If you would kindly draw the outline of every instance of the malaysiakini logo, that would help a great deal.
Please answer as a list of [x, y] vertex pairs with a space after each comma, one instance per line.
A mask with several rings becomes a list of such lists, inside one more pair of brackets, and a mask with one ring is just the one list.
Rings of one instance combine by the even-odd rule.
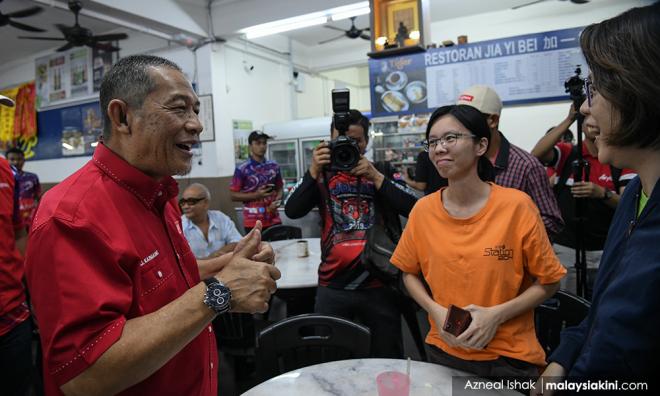
[[159, 251], [157, 250], [156, 250], [150, 254], [146, 257], [141, 260], [140, 263], [140, 267], [144, 266], [145, 265], [151, 261], [159, 255]]
[[483, 257], [497, 257], [497, 260], [504, 261], [513, 259], [513, 249], [507, 249], [503, 243], [502, 245], [497, 245], [492, 248], [486, 248], [485, 247]]

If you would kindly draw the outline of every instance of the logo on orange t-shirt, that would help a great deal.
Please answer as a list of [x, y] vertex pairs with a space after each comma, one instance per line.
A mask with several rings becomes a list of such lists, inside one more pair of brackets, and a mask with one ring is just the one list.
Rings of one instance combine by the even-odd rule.
[[483, 256], [487, 257], [490, 256], [497, 257], [497, 259], [502, 261], [507, 260], [513, 260], [513, 249], [507, 249], [503, 243], [502, 245], [497, 245], [492, 248], [485, 248]]

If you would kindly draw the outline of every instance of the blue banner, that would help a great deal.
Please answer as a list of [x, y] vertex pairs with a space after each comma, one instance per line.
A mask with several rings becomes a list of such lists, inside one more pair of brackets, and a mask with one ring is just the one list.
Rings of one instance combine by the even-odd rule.
[[99, 101], [38, 112], [37, 115], [38, 140], [36, 145], [32, 148], [34, 155], [31, 159], [36, 160], [51, 159], [78, 156], [92, 156], [99, 137], [102, 133], [102, 122]]
[[430, 49], [423, 53], [380, 59], [369, 59], [372, 112], [375, 117], [429, 112], [440, 106], [453, 103], [462, 91], [472, 85], [481, 84], [490, 86], [497, 91], [505, 104], [515, 104], [562, 100], [569, 98], [564, 91], [564, 81], [573, 75], [577, 64], [581, 65], [586, 76], [586, 67], [579, 45], [579, 36], [583, 28], [579, 27], [472, 43], [456, 46]]

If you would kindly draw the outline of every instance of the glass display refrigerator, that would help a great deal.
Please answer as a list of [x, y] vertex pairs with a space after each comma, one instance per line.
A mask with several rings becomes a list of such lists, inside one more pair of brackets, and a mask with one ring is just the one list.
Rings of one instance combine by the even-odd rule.
[[268, 143], [268, 149], [267, 158], [278, 163], [283, 180], [285, 185], [292, 182], [294, 185], [300, 176], [299, 169], [299, 154], [298, 141], [294, 139], [278, 141], [274, 140]]
[[308, 169], [311, 164], [313, 149], [323, 140], [329, 140], [330, 117], [316, 118], [264, 124], [263, 132], [273, 137], [268, 143], [267, 159], [276, 161], [280, 166], [284, 184], [284, 200], [292, 188]]
[[374, 161], [388, 161], [401, 173], [405, 173], [413, 179], [417, 156], [423, 149], [422, 143], [425, 138], [425, 134], [429, 116], [428, 114], [420, 114], [418, 115], [410, 115], [376, 118], [372, 119], [373, 132], [372, 133]]

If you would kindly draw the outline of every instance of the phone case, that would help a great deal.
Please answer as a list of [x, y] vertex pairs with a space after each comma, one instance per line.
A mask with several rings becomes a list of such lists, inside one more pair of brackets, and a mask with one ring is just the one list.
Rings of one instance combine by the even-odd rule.
[[444, 331], [449, 333], [457, 337], [466, 330], [469, 326], [472, 320], [470, 312], [456, 306], [450, 305], [443, 328]]

